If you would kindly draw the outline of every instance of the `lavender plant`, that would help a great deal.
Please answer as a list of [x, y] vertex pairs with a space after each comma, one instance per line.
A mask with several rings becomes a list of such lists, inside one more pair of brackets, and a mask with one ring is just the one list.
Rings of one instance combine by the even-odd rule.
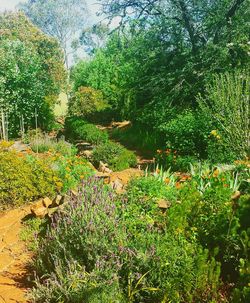
[[77, 197], [72, 196], [66, 208], [59, 213], [55, 214], [48, 229], [46, 236], [41, 239], [35, 260], [35, 266], [37, 274], [37, 284], [31, 295], [34, 302], [118, 302], [160, 302], [168, 300], [175, 302], [193, 302], [198, 299], [202, 302], [206, 302], [217, 297], [216, 291], [219, 284], [219, 268], [216, 262], [208, 260], [208, 252], [195, 242], [186, 238], [184, 232], [172, 230], [168, 231], [167, 218], [152, 202], [138, 199], [138, 195], [130, 194], [120, 197], [94, 177], [83, 182]]

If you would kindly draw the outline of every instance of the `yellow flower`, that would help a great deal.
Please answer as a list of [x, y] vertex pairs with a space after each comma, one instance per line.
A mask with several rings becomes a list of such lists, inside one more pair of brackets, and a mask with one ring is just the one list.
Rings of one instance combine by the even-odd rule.
[[213, 177], [216, 177], [214, 178], [218, 177], [219, 173], [219, 170], [217, 169], [215, 169], [213, 173]]
[[218, 135], [217, 134], [217, 130], [212, 130], [210, 134], [214, 136]]

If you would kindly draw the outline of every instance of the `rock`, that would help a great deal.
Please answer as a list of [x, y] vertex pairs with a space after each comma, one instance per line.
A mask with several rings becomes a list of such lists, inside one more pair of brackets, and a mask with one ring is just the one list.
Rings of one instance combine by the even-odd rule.
[[121, 122], [112, 122], [111, 127], [114, 128], [126, 128], [130, 126], [131, 126], [131, 122], [129, 121], [123, 121]]
[[168, 209], [171, 205], [172, 204], [168, 201], [164, 199], [161, 199], [157, 201], [158, 205], [159, 208], [164, 209]]
[[51, 206], [54, 207], [58, 206], [63, 203], [63, 196], [59, 195], [57, 195], [53, 200], [53, 202]]
[[53, 203], [51, 199], [47, 197], [46, 196], [43, 200], [43, 204], [47, 209], [51, 204], [52, 206], [52, 202]]
[[43, 218], [47, 215], [48, 211], [48, 208], [44, 206], [44, 202], [42, 201], [45, 199], [40, 199], [31, 206], [30, 209], [33, 215], [34, 215], [39, 218]]
[[98, 172], [95, 174], [95, 177], [99, 179], [103, 179], [105, 184], [109, 184], [110, 182], [110, 174], [106, 173]]
[[238, 200], [240, 198], [241, 194], [241, 192], [240, 191], [236, 191], [231, 197], [232, 200]]
[[103, 173], [107, 173], [108, 174], [112, 173], [112, 170], [108, 168], [108, 164], [104, 163], [101, 161], [100, 161], [98, 170]]
[[76, 144], [77, 147], [79, 151], [92, 150], [94, 148], [93, 145], [89, 144], [91, 143], [85, 142], [80, 142]]
[[18, 152], [27, 152], [25, 151], [29, 150], [29, 145], [25, 144], [20, 141], [15, 141], [13, 145], [8, 149], [13, 150], [14, 150]]
[[93, 151], [89, 150], [86, 150], [81, 153], [85, 158], [90, 159], [92, 157]]
[[79, 196], [78, 195], [78, 191], [76, 190], [71, 189], [70, 191], [70, 195], [71, 194], [75, 197]]
[[140, 177], [144, 175], [144, 172], [141, 170], [139, 170], [134, 168], [130, 168], [119, 172], [112, 172], [110, 175], [110, 183], [116, 181], [114, 180], [119, 179], [120, 181], [123, 185], [125, 187], [132, 178]]
[[123, 185], [121, 181], [120, 179], [119, 181], [118, 177], [116, 180], [110, 183], [110, 185], [111, 185], [113, 189], [115, 189], [117, 193], [122, 193], [126, 190], [123, 189]]

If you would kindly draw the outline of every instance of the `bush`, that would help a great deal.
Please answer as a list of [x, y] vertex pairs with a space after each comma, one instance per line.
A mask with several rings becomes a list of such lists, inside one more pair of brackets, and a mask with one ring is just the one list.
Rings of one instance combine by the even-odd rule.
[[78, 117], [70, 117], [66, 119], [65, 124], [65, 130], [66, 138], [69, 140], [83, 140], [95, 145], [106, 142], [108, 140], [108, 136], [107, 132], [99, 130], [95, 125], [85, 122], [82, 118]]
[[93, 174], [93, 171], [86, 159], [73, 155], [64, 155], [56, 154], [48, 157], [48, 161], [51, 161], [51, 166], [54, 170], [60, 181], [59, 180], [60, 191], [65, 194], [70, 189], [76, 189], [77, 187], [83, 179], [86, 179]]
[[194, 156], [203, 158], [206, 157], [207, 139], [209, 132], [209, 121], [205, 119], [205, 116], [201, 116], [200, 114], [190, 110], [186, 110], [175, 117], [168, 122], [159, 126], [159, 130], [165, 138], [165, 146], [170, 149], [179, 151], [177, 152], [183, 155]]
[[98, 166], [100, 161], [107, 163], [112, 170], [117, 171], [127, 169], [127, 168], [136, 166], [137, 162], [137, 161], [136, 157], [134, 153], [128, 150], [121, 145], [117, 143], [110, 141], [107, 142], [96, 147], [93, 151], [93, 159], [94, 165]]
[[0, 208], [3, 208], [11, 206], [18, 205], [35, 200], [41, 197], [50, 196], [54, 196], [57, 190], [56, 181], [57, 179], [55, 174], [50, 167], [37, 159], [33, 159], [32, 164], [23, 154], [7, 151], [0, 151]]
[[250, 84], [249, 86], [250, 77], [248, 71], [238, 71], [234, 73], [217, 74], [213, 76], [212, 80], [206, 85], [206, 92], [205, 97], [199, 97], [198, 100], [202, 111], [216, 125], [221, 135], [220, 139], [230, 154], [233, 150], [238, 157], [246, 157], [249, 153], [249, 139], [250, 133], [249, 118], [250, 114], [249, 103]]
[[197, 161], [197, 159], [193, 156], [183, 156], [178, 154], [176, 150], [167, 149], [165, 150], [157, 150], [157, 153], [155, 157], [156, 162], [158, 166], [165, 170], [170, 168], [173, 171], [180, 171], [185, 172], [189, 171], [191, 163], [193, 163]]
[[72, 199], [65, 212], [57, 214], [53, 217], [51, 226], [46, 235], [41, 241], [34, 261], [39, 278], [37, 282], [37, 288], [33, 290], [32, 299], [36, 302], [58, 302], [58, 298], [64, 302], [125, 302], [163, 302], [167, 300], [175, 302], [209, 302], [218, 298], [218, 265], [214, 260], [209, 261], [208, 252], [195, 242], [186, 238], [183, 232], [169, 232], [165, 215], [151, 202], [144, 199], [139, 201], [133, 194], [121, 201], [99, 181], [93, 179], [84, 183], [78, 198]]
[[97, 112], [104, 110], [107, 105], [104, 101], [101, 91], [96, 90], [93, 88], [80, 86], [70, 99], [69, 102], [69, 115], [86, 117], [87, 118]]
[[52, 139], [46, 136], [44, 136], [37, 139], [33, 139], [31, 142], [30, 146], [33, 152], [43, 153], [50, 152], [55, 153], [59, 153], [63, 155], [72, 155], [76, 154], [76, 149], [69, 143], [63, 140], [58, 140]]

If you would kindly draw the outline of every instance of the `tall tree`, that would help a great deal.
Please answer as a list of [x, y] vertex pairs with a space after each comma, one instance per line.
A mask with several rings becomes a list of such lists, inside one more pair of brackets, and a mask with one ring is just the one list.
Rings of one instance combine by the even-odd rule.
[[79, 38], [80, 32], [87, 23], [87, 8], [85, 0], [30, 0], [26, 3], [21, 3], [19, 6], [22, 11], [28, 16], [30, 20], [40, 28], [45, 33], [58, 39], [62, 48], [64, 52], [65, 63], [67, 68], [69, 68], [69, 55], [75, 51]]
[[57, 40], [44, 34], [28, 20], [28, 18], [22, 13], [13, 14], [9, 13], [0, 14], [0, 112], [4, 112], [8, 117], [10, 134], [17, 135], [19, 129], [20, 117], [23, 121], [25, 129], [35, 126], [35, 113], [36, 111], [39, 127], [46, 129], [53, 120], [53, 110], [59, 95], [60, 91], [64, 88], [66, 80], [66, 74], [65, 67], [63, 63], [63, 54]]

